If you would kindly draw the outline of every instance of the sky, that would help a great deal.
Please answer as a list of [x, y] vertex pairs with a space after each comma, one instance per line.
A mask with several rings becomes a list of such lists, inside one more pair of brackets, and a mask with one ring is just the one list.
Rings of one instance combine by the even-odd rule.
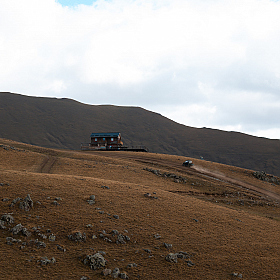
[[252, 135], [280, 140], [280, 1], [264, 0], [99, 0], [92, 1], [66, 0], [0, 0], [0, 90], [32, 96], [71, 98], [87, 104], [110, 104], [124, 106], [138, 106], [162, 115], [187, 126], [214, 128], [229, 131], [237, 131]]

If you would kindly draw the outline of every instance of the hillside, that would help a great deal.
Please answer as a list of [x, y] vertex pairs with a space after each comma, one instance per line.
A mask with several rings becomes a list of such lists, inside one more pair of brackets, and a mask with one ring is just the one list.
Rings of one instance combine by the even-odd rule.
[[0, 93], [0, 137], [35, 145], [52, 148], [58, 148], [78, 150], [81, 142], [89, 142], [91, 132], [108, 132], [117, 131], [122, 133], [122, 137], [126, 145], [130, 146], [137, 145], [144, 145], [152, 152], [186, 156], [197, 158], [202, 157], [207, 160], [256, 170], [263, 170], [269, 173], [280, 176], [280, 141], [257, 137], [235, 132], [228, 132], [205, 128], [200, 129], [181, 125], [160, 115], [138, 107], [126, 107], [106, 105], [86, 105], [70, 99], [65, 99], [30, 97], [9, 93]]
[[[253, 176], [251, 170], [194, 159], [194, 168], [181, 167], [185, 157], [147, 153], [115, 152], [97, 152], [91, 153], [42, 148], [0, 138], [0, 261], [1, 279], [111, 279], [111, 277], [100, 275], [118, 268], [120, 272], [118, 279], [171, 279], [279, 279], [280, 251], [280, 185], [259, 180]], [[89, 264], [96, 268], [91, 270]]]

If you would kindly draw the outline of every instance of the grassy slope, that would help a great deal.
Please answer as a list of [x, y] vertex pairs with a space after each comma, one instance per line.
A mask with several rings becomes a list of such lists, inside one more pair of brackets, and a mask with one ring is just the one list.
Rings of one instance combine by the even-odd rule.
[[41, 98], [29, 97], [7, 93], [0, 93], [0, 137], [37, 145], [54, 148], [79, 149], [81, 142], [89, 142], [90, 132], [104, 132], [117, 131], [121, 132], [126, 145], [145, 145], [153, 152], [191, 156], [197, 158], [202, 156], [207, 160], [258, 170], [262, 170], [275, 175], [280, 175], [280, 141], [256, 137], [234, 132], [227, 132], [211, 129], [198, 129], [178, 124], [158, 114], [137, 107], [97, 106], [86, 105], [69, 99]]
[[[41, 226], [43, 234], [49, 228], [57, 237], [56, 242], [45, 241], [47, 246], [44, 250], [28, 246], [20, 250], [18, 244], [11, 246], [5, 244], [5, 238], [12, 235], [6, 230], [0, 230], [1, 257], [0, 266], [2, 279], [32, 279], [35, 274], [37, 279], [80, 279], [83, 275], [93, 279], [105, 279], [100, 274], [100, 270], [92, 271], [80, 261], [80, 257], [84, 254], [93, 253], [92, 249], [105, 251], [109, 268], [119, 267], [123, 271], [127, 271], [131, 279], [216, 279], [232, 279], [231, 272], [243, 273], [243, 279], [279, 279], [280, 226], [279, 221], [280, 214], [279, 205], [249, 207], [236, 205], [228, 206], [221, 201], [213, 203], [208, 199], [201, 199], [188, 195], [183, 195], [174, 191], [202, 191], [206, 188], [217, 189], [226, 189], [227, 185], [223, 183], [180, 174], [188, 179], [187, 184], [180, 184], [157, 176], [142, 169], [148, 165], [131, 160], [108, 156], [102, 153], [98, 154], [42, 149], [1, 139], [5, 145], [18, 146], [19, 150], [5, 150], [0, 147], [0, 183], [10, 184], [1, 186], [0, 198], [11, 198], [8, 202], [0, 201], [0, 214], [13, 212], [17, 223], [21, 223], [30, 230], [35, 226]], [[226, 173], [235, 172], [235, 177], [262, 186], [268, 185], [247, 175], [247, 170], [202, 161], [200, 166]], [[93, 234], [97, 235], [103, 230], [110, 232], [114, 228], [130, 236], [132, 241], [124, 245], [106, 242], [101, 239], [90, 239]], [[17, 207], [9, 208], [10, 201], [17, 197], [24, 197], [29, 193], [34, 201], [40, 201], [42, 205], [36, 204], [30, 212], [24, 212]], [[168, 252], [186, 251], [191, 254], [191, 259], [195, 266], [189, 268], [184, 260], [179, 260], [177, 264], [168, 263], [164, 259]], [[76, 243], [68, 240], [67, 235], [76, 229], [86, 233], [89, 239], [84, 243]], [[46, 157], [55, 157], [56, 161], [49, 174], [39, 173]], [[55, 257], [57, 261], [54, 265], [42, 266], [37, 262], [42, 256]], [[181, 161], [182, 157], [150, 154], [151, 159], [163, 158], [170, 162]], [[85, 202], [91, 194], [96, 194], [96, 204], [92, 206]], [[156, 192], [157, 199], [148, 199], [142, 194]], [[56, 196], [63, 198], [59, 206], [51, 205]], [[162, 246], [163, 242], [174, 244], [170, 251]], [[65, 253], [57, 250], [56, 243], [67, 249]], [[127, 264], [134, 262], [139, 265], [135, 268], [126, 268]], [[274, 213], [275, 218], [266, 217], [268, 212]], [[158, 240], [154, 238], [154, 234], [160, 234], [162, 238]], [[151, 254], [145, 253], [143, 249], [153, 250]], [[108, 185], [110, 189], [102, 189], [101, 185]], [[96, 207], [100, 208], [106, 213], [100, 214]], [[120, 219], [111, 218], [114, 214], [119, 215]], [[86, 228], [86, 224], [92, 224], [93, 228]], [[166, 166], [165, 171], [174, 172]], [[246, 191], [240, 188], [240, 194]], [[33, 234], [29, 239], [37, 237]], [[26, 237], [19, 237], [24, 241]]]

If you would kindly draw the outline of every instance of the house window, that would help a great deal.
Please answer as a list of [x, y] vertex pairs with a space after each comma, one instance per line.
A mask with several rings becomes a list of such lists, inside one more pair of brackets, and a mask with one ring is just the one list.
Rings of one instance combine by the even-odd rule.
[[114, 138], [111, 138], [111, 142], [115, 141], [114, 140]]
[[97, 142], [97, 138], [95, 138], [94, 141]]
[[103, 138], [103, 141], [105, 141], [105, 138]]

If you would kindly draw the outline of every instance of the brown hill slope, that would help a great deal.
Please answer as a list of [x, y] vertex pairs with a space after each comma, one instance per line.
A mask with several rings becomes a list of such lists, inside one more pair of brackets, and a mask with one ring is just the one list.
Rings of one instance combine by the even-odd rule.
[[[0, 224], [7, 228], [0, 228], [0, 261], [1, 279], [81, 279], [82, 275], [90, 279], [105, 279], [110, 277], [101, 276], [102, 269], [91, 270], [89, 266], [83, 263], [84, 257], [101, 251], [107, 261], [106, 268], [110, 269], [119, 268], [122, 273], [126, 271], [130, 279], [231, 279], [253, 279], [279, 279], [280, 251], [279, 233], [280, 227], [280, 213], [279, 202], [264, 196], [259, 192], [209, 176], [209, 172], [215, 174], [221, 174], [228, 179], [233, 178], [239, 182], [265, 189], [280, 195], [279, 185], [261, 181], [252, 176], [252, 171], [225, 165], [194, 159], [195, 165], [200, 171], [180, 167], [184, 157], [147, 153], [101, 152], [89, 153], [47, 149], [0, 139], [0, 218], [5, 222]], [[20, 201], [11, 203], [16, 197], [25, 198], [29, 193], [34, 205], [20, 210]], [[78, 231], [85, 234], [86, 239], [82, 241], [71, 241], [68, 236]], [[13, 235], [13, 229], [20, 223], [31, 235], [25, 236], [25, 230]], [[178, 252], [175, 264], [166, 260], [167, 255]], [[10, 225], [2, 216], [8, 213], [16, 220]], [[95, 203], [91, 205], [88, 202], [90, 195], [95, 195]], [[125, 238], [125, 243], [116, 243], [117, 239]], [[54, 262], [46, 264], [46, 258]]]
[[70, 99], [62, 99], [30, 97], [9, 93], [0, 93], [0, 137], [37, 145], [54, 148], [79, 149], [81, 142], [88, 142], [91, 132], [104, 132], [117, 131], [121, 132], [126, 145], [145, 145], [152, 152], [182, 155], [186, 155], [196, 158], [202, 156], [207, 160], [258, 170], [262, 170], [280, 176], [280, 141], [250, 136], [245, 134], [204, 128], [200, 129], [184, 126], [170, 120], [158, 114], [136, 107], [125, 107], [104, 105], [100, 106], [86, 105]]

